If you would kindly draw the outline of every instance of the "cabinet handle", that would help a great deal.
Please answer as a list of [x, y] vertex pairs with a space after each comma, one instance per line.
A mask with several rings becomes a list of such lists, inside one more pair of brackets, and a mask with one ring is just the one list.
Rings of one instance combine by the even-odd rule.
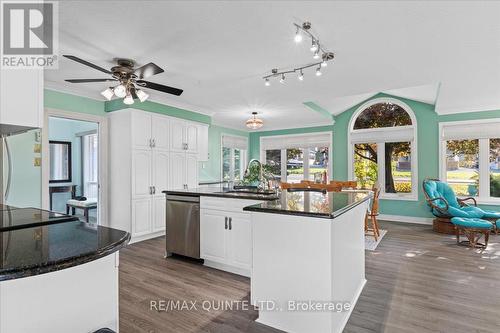
[[156, 193], [156, 189], [155, 186], [152, 186], [153, 190], [153, 193], [151, 194], [155, 194]]
[[187, 142], [186, 145], [186, 150], [189, 150], [189, 146]]
[[153, 187], [149, 186], [149, 194], [152, 195], [152, 188]]
[[152, 147], [156, 147], [156, 140], [154, 139], [152, 139]]
[[228, 217], [225, 217], [225, 228], [227, 231], [228, 227]]
[[149, 145], [151, 149], [153, 146], [152, 142], [152, 138], [149, 139]]
[[232, 230], [232, 217], [229, 217], [229, 230]]

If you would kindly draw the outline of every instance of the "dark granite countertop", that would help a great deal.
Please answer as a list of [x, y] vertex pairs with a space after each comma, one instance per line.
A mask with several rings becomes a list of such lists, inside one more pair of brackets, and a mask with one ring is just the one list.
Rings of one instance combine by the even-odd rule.
[[119, 250], [127, 244], [130, 239], [130, 234], [126, 232], [101, 226], [95, 226], [78, 221], [70, 221], [63, 223], [52, 224], [0, 232], [0, 281], [14, 279], [46, 273], [60, 270], [89, 262], [101, 258]]
[[261, 200], [276, 200], [279, 196], [276, 194], [268, 194], [258, 193], [254, 191], [235, 191], [226, 187], [220, 186], [209, 186], [205, 187], [193, 188], [188, 189], [170, 190], [165, 190], [161, 192], [168, 195], [203, 196], [220, 197], [238, 199]]
[[79, 219], [75, 216], [71, 216], [36, 208], [20, 208], [4, 205], [0, 205], [0, 232], [5, 231], [20, 229], [49, 224], [62, 223]]
[[332, 219], [337, 217], [356, 206], [370, 199], [372, 195], [370, 191], [362, 191], [350, 190], [348, 191], [323, 193], [321, 192], [315, 192], [293, 191], [295, 192], [282, 191], [279, 199], [265, 202], [243, 208], [244, 211], [260, 212], [267, 213], [283, 214], [301, 216], [306, 216]]

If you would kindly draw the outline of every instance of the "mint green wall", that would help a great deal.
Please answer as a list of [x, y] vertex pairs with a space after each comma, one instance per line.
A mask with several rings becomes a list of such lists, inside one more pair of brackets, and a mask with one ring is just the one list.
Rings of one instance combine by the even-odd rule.
[[218, 181], [222, 179], [221, 174], [221, 156], [222, 152], [221, 145], [221, 138], [223, 134], [235, 135], [247, 137], [249, 136], [247, 132], [231, 129], [226, 128], [214, 125], [210, 125], [209, 130], [209, 160], [206, 162], [200, 162], [200, 181]]
[[44, 91], [44, 107], [74, 112], [91, 114], [101, 116], [105, 116], [104, 102], [97, 100], [89, 98], [62, 92], [46, 89]]
[[304, 128], [300, 128], [277, 130], [267, 131], [251, 132], [249, 135], [249, 159], [260, 159], [260, 138], [266, 136], [288, 135], [295, 134], [300, 134], [322, 132], [332, 132], [333, 128], [332, 124], [327, 126], [321, 126]]

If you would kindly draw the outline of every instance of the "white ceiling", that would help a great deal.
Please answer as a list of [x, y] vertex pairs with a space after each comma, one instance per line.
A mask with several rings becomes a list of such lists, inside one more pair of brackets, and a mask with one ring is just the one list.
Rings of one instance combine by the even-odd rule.
[[[131, 58], [142, 64], [152, 61], [165, 69], [165, 73], [152, 77], [151, 81], [183, 88], [183, 95], [178, 97], [151, 91], [151, 100], [212, 115], [214, 123], [244, 130], [244, 121], [256, 110], [266, 122], [262, 130], [323, 125], [331, 123], [328, 118], [304, 106], [303, 102], [312, 101], [335, 115], [378, 92], [382, 91], [430, 103], [436, 102], [436, 111], [441, 114], [500, 109], [500, 2], [460, 1], [294, 1], [61, 1], [59, 5], [60, 54], [72, 54], [107, 68], [112, 66], [114, 56]], [[295, 30], [291, 23], [311, 20], [315, 32], [325, 46], [336, 54], [336, 58], [319, 78], [314, 76], [314, 68], [304, 72], [305, 80], [300, 82], [293, 76], [288, 77], [285, 84], [279, 84], [275, 79], [270, 87], [265, 87], [261, 77], [274, 67], [284, 67], [309, 63], [312, 59], [308, 43], [296, 45], [293, 41]], [[66, 59], [61, 59], [58, 70], [46, 70], [46, 87], [52, 88], [100, 99], [99, 93], [107, 84], [69, 84], [62, 80], [69, 78], [100, 78], [106, 75]]]

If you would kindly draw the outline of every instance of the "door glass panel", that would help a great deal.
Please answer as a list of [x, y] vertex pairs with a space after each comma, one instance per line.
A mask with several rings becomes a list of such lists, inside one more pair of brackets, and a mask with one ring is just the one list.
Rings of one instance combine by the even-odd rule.
[[446, 172], [447, 182], [453, 189], [458, 196], [477, 196], [479, 191], [479, 140], [451, 140], [446, 142]]
[[315, 176], [324, 179], [324, 178], [329, 179], [328, 171], [329, 159], [329, 151], [328, 147], [313, 147], [309, 149], [309, 171], [308, 180], [315, 181]]
[[240, 180], [241, 170], [241, 151], [238, 149], [234, 149], [234, 180]]
[[266, 158], [266, 164], [271, 173], [275, 175], [276, 178], [279, 182], [281, 179], [281, 150], [277, 149], [273, 150], [266, 150], [265, 154]]
[[222, 152], [223, 158], [223, 162], [222, 177], [224, 181], [230, 180], [230, 166], [231, 160], [230, 156], [231, 150], [230, 148], [223, 147]]
[[304, 151], [299, 148], [286, 149], [287, 157], [287, 183], [298, 183], [302, 180], [304, 180]]

